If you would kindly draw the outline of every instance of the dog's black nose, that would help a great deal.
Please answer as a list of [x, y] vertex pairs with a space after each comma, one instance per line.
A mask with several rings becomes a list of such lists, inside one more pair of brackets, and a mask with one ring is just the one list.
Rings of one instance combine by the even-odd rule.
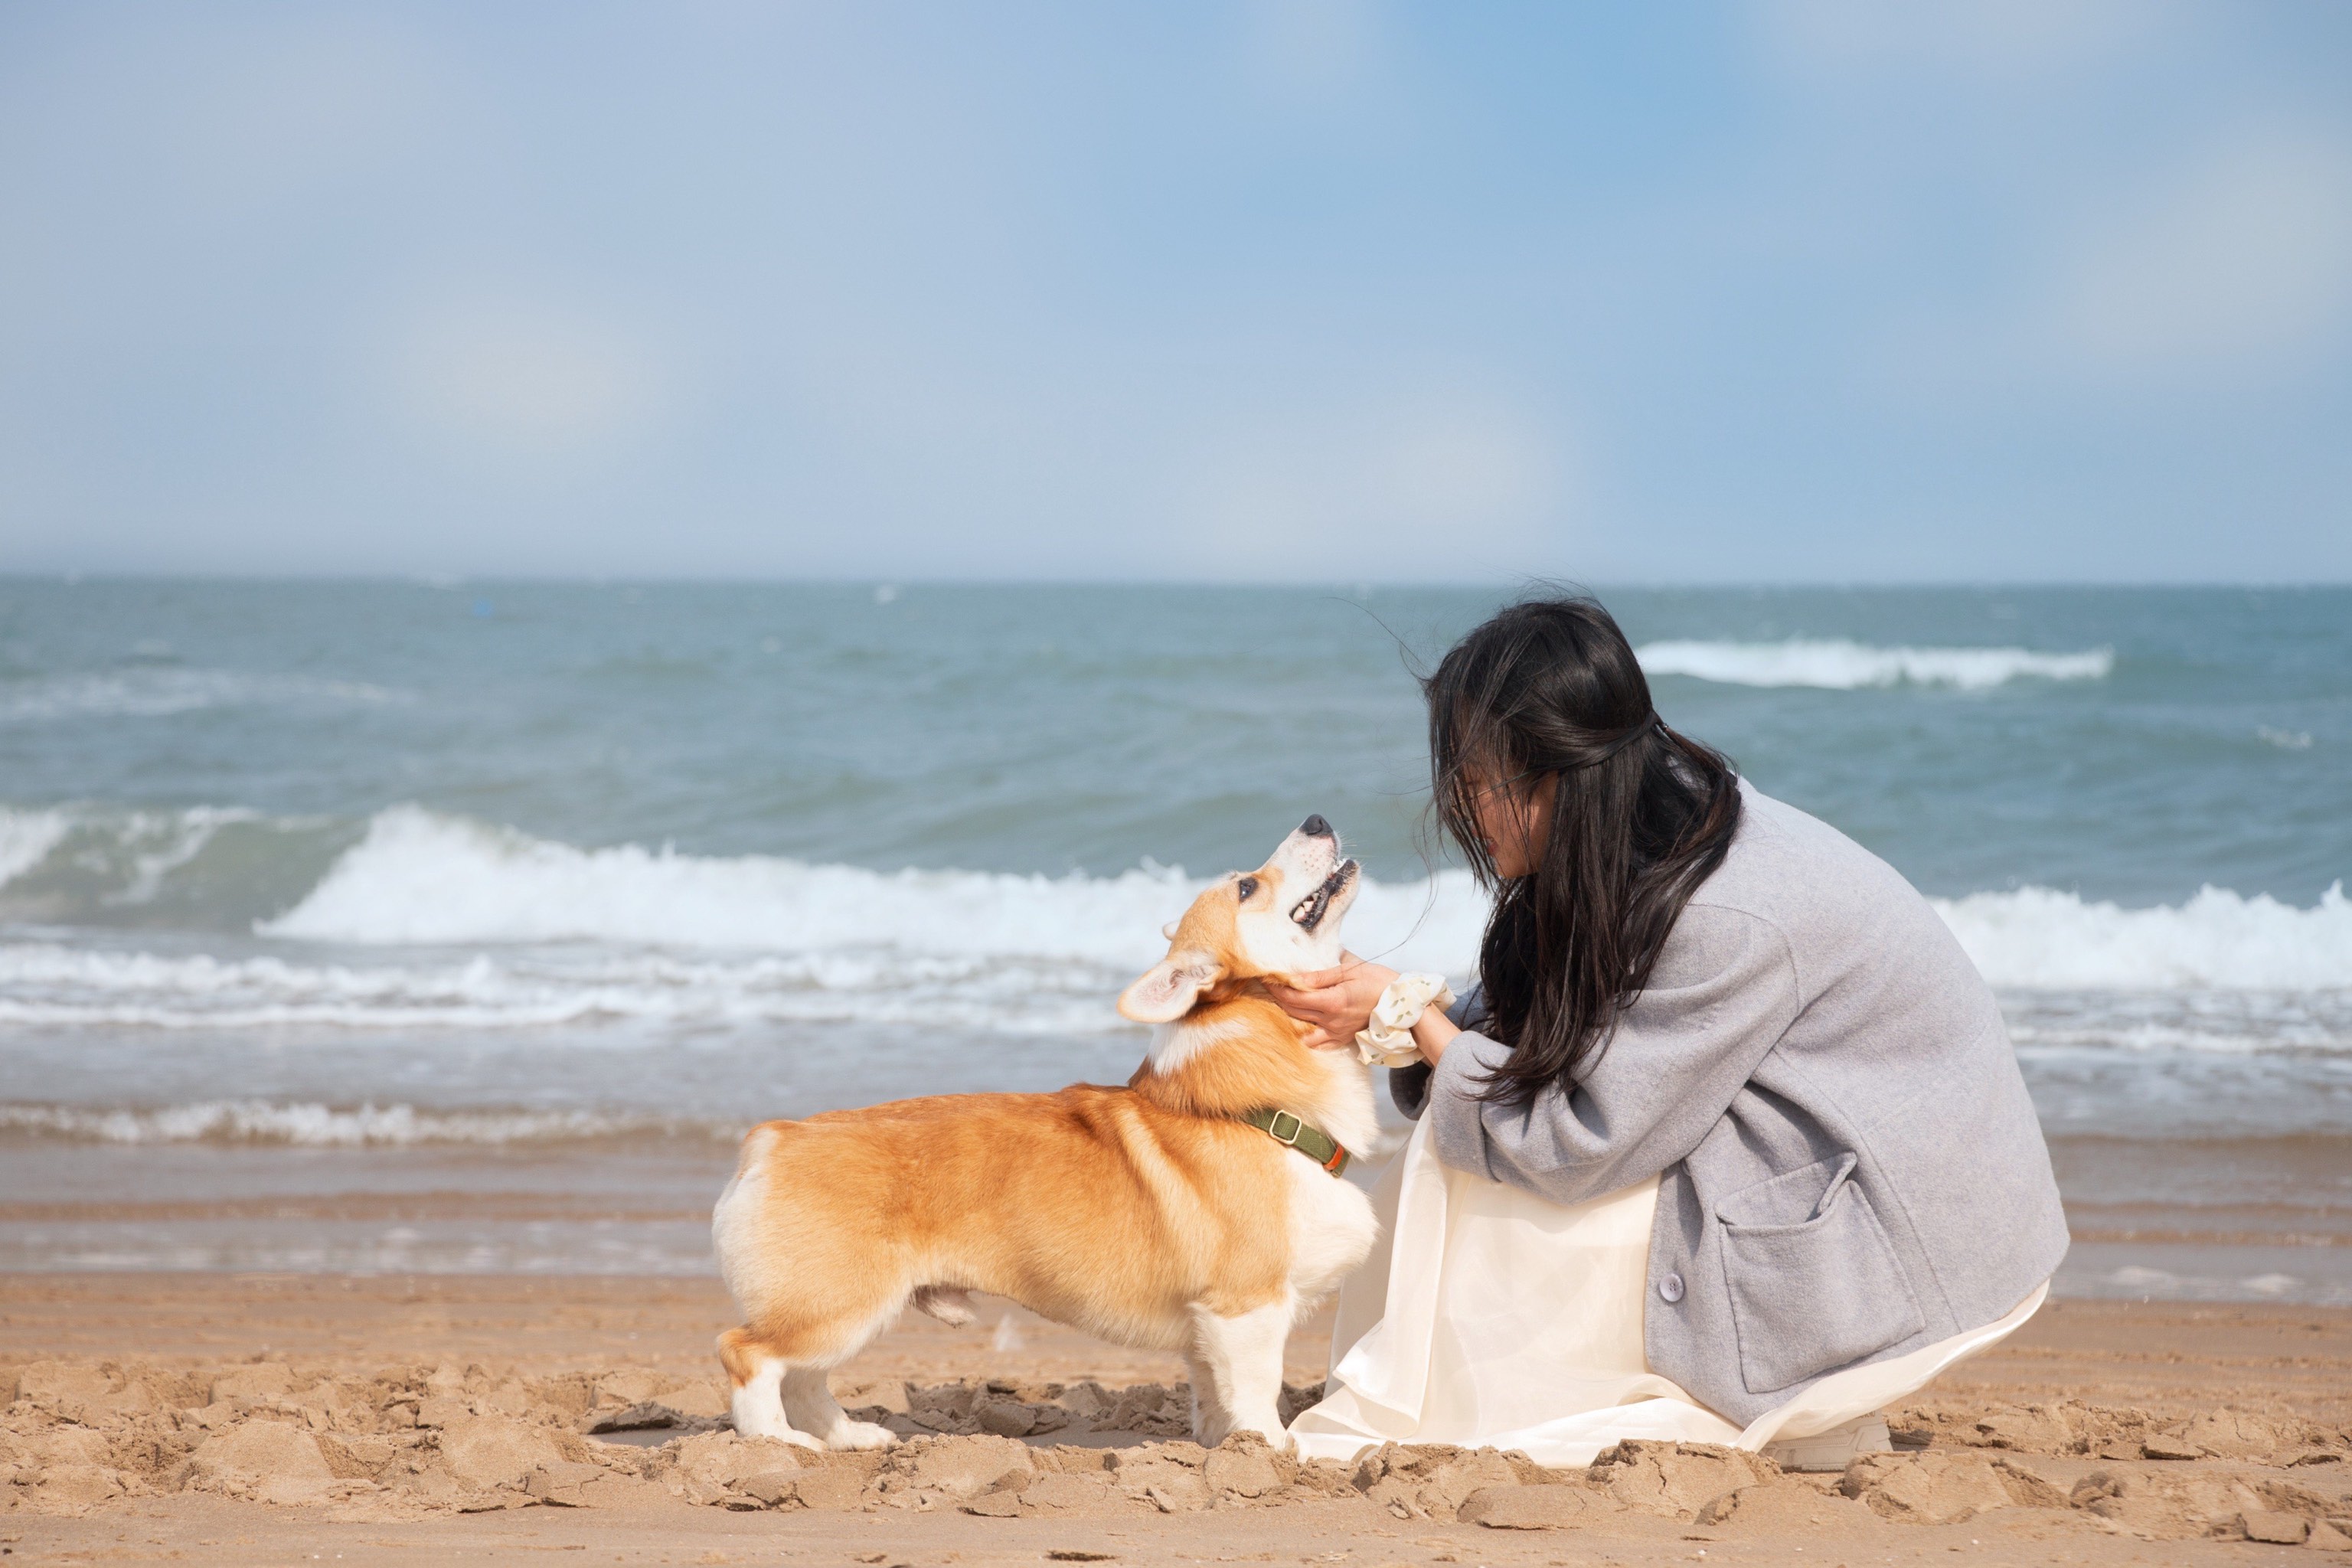
[[1324, 817], [1318, 814], [1307, 817], [1298, 830], [1308, 837], [1335, 837], [1333, 831]]

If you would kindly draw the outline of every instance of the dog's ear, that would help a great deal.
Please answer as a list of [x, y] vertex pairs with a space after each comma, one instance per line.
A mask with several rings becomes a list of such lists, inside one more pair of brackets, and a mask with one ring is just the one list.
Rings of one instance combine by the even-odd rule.
[[1172, 954], [1129, 985], [1118, 1000], [1118, 1010], [1130, 1020], [1145, 1023], [1174, 1022], [1190, 1011], [1201, 991], [1220, 977], [1223, 969], [1214, 958], [1205, 952], [1191, 952]]

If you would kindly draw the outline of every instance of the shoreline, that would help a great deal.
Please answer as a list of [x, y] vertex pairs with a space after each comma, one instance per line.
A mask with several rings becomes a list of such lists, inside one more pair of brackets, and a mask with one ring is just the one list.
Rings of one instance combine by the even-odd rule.
[[[712, 1138], [653, 1137], [509, 1145], [297, 1146], [213, 1143], [116, 1144], [0, 1137], [0, 1274], [29, 1278], [93, 1273], [332, 1274], [711, 1279], [709, 1205], [733, 1172], [734, 1146]], [[2074, 1242], [2052, 1285], [2058, 1300], [2352, 1306], [2352, 1215], [2336, 1175], [2352, 1158], [2352, 1140], [2315, 1135], [2200, 1140], [2092, 1136], [2058, 1131], [2048, 1139]], [[1386, 1157], [1375, 1152], [1350, 1168], [1350, 1181], [1375, 1184]]]

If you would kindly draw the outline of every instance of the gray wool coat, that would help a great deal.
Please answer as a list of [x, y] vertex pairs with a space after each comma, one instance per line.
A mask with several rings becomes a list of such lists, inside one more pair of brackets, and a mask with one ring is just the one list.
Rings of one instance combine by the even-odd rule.
[[1474, 1026], [1451, 1043], [1439, 1064], [1394, 1070], [1391, 1092], [1407, 1116], [1427, 1119], [1441, 1162], [1570, 1205], [1662, 1175], [1649, 1258], [1644, 1342], [1649, 1365], [1718, 1413], [1744, 1425], [1826, 1373], [1904, 1353], [2002, 1318], [2056, 1269], [2069, 1237], [2045, 1143], [1990, 990], [1928, 903], [1890, 867], [1828, 826], [1743, 784], [1743, 816], [1723, 865], [1701, 885], [1675, 926], [1649, 983], [1570, 1093], [1549, 1088], [1527, 1110], [1488, 1105], [1475, 1098], [1486, 1071], [1507, 1058], [1509, 1047], [1474, 1030], [1480, 1015], [1475, 991], [1453, 1013]]

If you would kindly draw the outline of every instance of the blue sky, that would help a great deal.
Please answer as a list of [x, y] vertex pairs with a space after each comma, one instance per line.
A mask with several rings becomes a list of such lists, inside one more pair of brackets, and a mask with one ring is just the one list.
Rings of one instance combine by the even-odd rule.
[[1417, 581], [2329, 580], [2352, 574], [2352, 5], [2257, 3], [1392, 5], [1317, 0], [1247, 5], [107, 5], [18, 3], [0, 22], [0, 570]]

